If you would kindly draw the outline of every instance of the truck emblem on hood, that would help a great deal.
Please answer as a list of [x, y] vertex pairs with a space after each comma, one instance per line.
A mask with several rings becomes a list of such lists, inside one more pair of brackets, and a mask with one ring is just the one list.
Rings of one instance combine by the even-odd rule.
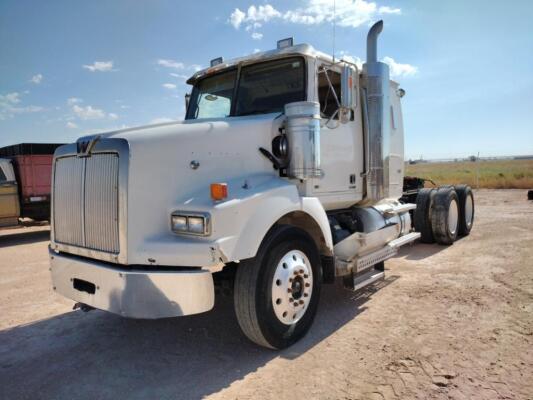
[[97, 135], [93, 136], [89, 136], [78, 139], [77, 144], [77, 153], [78, 157], [90, 157], [92, 149], [93, 149], [96, 143], [100, 138], [100, 135]]

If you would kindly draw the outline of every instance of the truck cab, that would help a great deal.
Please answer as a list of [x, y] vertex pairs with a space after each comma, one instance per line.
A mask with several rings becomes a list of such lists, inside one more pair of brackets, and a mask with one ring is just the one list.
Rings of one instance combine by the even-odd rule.
[[389, 79], [387, 65], [377, 61], [377, 37], [383, 28], [380, 21], [369, 31], [367, 60], [362, 69], [347, 61], [337, 60], [305, 44], [293, 45], [292, 40], [279, 41], [276, 49], [233, 60], [212, 59], [210, 67], [194, 74], [187, 82], [192, 85], [185, 120], [88, 136], [56, 150], [53, 163], [52, 216], [50, 255], [53, 289], [74, 301], [84, 310], [97, 308], [127, 317], [151, 319], [187, 315], [208, 311], [213, 307], [215, 286], [223, 282], [233, 291], [236, 315], [243, 332], [258, 345], [279, 349], [291, 345], [309, 330], [316, 312], [322, 283], [331, 283], [339, 276], [350, 289], [358, 289], [383, 277], [383, 261], [395, 255], [399, 247], [420, 237], [411, 227], [411, 214], [417, 205], [402, 203], [403, 157], [403, 128], [400, 99], [405, 92]]

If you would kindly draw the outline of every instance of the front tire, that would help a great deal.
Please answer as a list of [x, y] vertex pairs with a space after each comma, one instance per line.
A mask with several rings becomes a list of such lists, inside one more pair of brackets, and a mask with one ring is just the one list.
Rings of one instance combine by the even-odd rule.
[[273, 228], [264, 240], [256, 256], [252, 259], [241, 262], [237, 270], [234, 292], [235, 311], [240, 327], [247, 337], [258, 345], [274, 349], [283, 349], [293, 344], [305, 335], [311, 326], [317, 311], [322, 278], [319, 253], [312, 238], [303, 230], [285, 225], [280, 225]]

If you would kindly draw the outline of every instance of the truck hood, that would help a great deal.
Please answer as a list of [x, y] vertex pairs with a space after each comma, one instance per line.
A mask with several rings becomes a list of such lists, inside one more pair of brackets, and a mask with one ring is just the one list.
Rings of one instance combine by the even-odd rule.
[[[277, 133], [282, 120], [276, 113], [258, 116], [234, 117], [221, 120], [186, 121], [154, 125], [104, 134], [102, 138], [124, 138], [129, 144], [128, 186], [127, 190], [128, 240], [128, 259], [130, 263], [146, 262], [146, 259], [137, 259], [136, 255], [145, 254], [151, 243], [156, 242], [165, 236], [172, 235], [169, 228], [170, 214], [176, 210], [189, 210], [211, 204], [210, 195], [210, 183], [227, 182], [230, 195], [239, 191], [231, 189], [233, 185], [240, 187], [254, 178], [277, 175], [270, 162], [258, 151], [259, 147], [270, 149], [272, 139]], [[196, 170], [190, 166], [192, 162], [199, 164]]]

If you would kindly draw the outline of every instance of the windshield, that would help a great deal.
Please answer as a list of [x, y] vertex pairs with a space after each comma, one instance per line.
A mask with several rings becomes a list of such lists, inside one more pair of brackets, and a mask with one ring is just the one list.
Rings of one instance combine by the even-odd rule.
[[303, 57], [294, 57], [286, 59], [271, 61], [242, 67], [240, 73], [238, 87], [236, 91], [234, 89], [238, 74], [236, 69], [202, 79], [195, 86], [192, 93], [186, 119], [217, 118], [276, 112], [282, 112], [285, 104], [305, 100], [305, 74]]
[[232, 101], [237, 70], [232, 70], [200, 81], [195, 87], [191, 96], [187, 119], [216, 118], [222, 118], [230, 115]]

